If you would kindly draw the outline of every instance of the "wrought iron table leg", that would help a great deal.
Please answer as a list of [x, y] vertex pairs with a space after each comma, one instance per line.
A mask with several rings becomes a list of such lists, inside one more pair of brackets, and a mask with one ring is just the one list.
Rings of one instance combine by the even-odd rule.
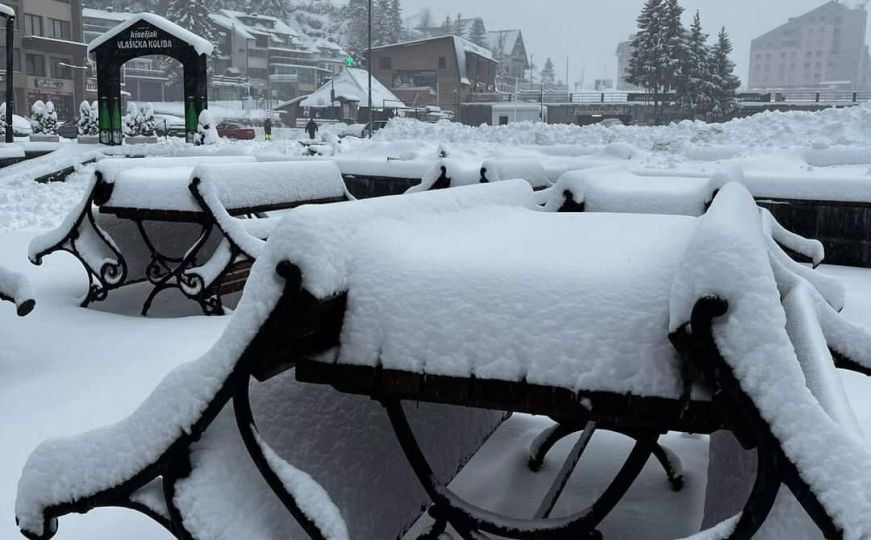
[[652, 453], [659, 434], [653, 433], [638, 435], [636, 443], [626, 461], [614, 479], [594, 504], [584, 510], [565, 517], [544, 519], [520, 519], [503, 516], [477, 507], [457, 496], [436, 478], [416, 440], [398, 399], [382, 399], [382, 405], [386, 410], [399, 442], [413, 470], [440, 514], [461, 534], [475, 535], [482, 532], [517, 539], [548, 539], [582, 538], [599, 535], [594, 529], [619, 502], [641, 472]]

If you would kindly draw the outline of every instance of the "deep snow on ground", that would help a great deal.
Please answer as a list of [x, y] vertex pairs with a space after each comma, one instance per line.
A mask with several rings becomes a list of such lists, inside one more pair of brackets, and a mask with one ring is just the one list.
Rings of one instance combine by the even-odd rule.
[[[301, 156], [307, 151], [296, 139], [300, 132], [278, 132], [275, 141], [225, 142], [206, 148], [194, 148], [175, 140], [155, 145], [111, 149], [64, 142], [54, 154], [0, 170], [0, 265], [29, 275], [37, 294], [37, 308], [28, 318], [16, 318], [12, 304], [0, 304], [0, 475], [0, 538], [18, 538], [13, 516], [15, 489], [24, 461], [35, 445], [49, 437], [78, 433], [128, 417], [172, 367], [199, 357], [218, 338], [229, 318], [204, 318], [186, 303], [158, 305], [157, 318], [138, 317], [143, 289], [135, 287], [113, 294], [108, 301], [89, 309], [78, 308], [77, 299], [83, 295], [88, 281], [76, 260], [62, 253], [48, 257], [42, 267], [33, 267], [26, 260], [27, 243], [40, 231], [56, 225], [83, 194], [93, 167], [85, 164], [64, 183], [36, 184], [33, 177], [102, 154], [127, 150], [146, 155], [239, 154]], [[729, 161], [770, 175], [811, 174], [823, 181], [832, 175], [871, 176], [871, 103], [854, 108], [813, 113], [768, 113], [719, 125], [691, 122], [659, 127], [551, 126], [536, 124], [473, 128], [448, 123], [428, 124], [396, 119], [370, 141], [346, 137], [340, 145], [342, 158], [381, 161], [393, 159], [433, 162], [442, 149], [452, 158], [474, 162], [489, 158], [536, 158], [545, 161], [592, 154], [615, 141], [633, 147], [633, 167], [710, 173]], [[541, 472], [532, 473], [524, 466], [528, 444], [548, 424], [547, 419], [516, 415], [499, 429], [454, 481], [453, 487], [482, 507], [530, 516], [576, 437], [569, 437], [554, 448]], [[707, 460], [707, 437], [669, 434], [662, 441], [682, 458], [688, 484], [680, 494], [671, 492], [658, 466], [652, 462], [620, 506], [601, 527], [609, 538], [669, 538], [693, 532], [701, 522]], [[582, 459], [556, 509], [556, 515], [587, 505], [620, 465], [632, 445], [623, 436], [599, 432]], [[58, 538], [100, 540], [123, 537], [132, 540], [169, 537], [160, 527], [129, 511], [98, 509], [86, 515], [61, 518]], [[842, 280], [847, 288], [846, 318], [871, 326], [871, 270], [823, 266], [822, 270]], [[871, 383], [862, 376], [844, 372], [843, 378], [861, 426], [871, 425]]]

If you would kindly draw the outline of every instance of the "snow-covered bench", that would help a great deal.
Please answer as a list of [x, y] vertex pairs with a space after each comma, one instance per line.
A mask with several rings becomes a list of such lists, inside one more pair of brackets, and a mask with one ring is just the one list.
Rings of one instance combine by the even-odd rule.
[[[338, 168], [330, 161], [274, 163], [256, 163], [252, 157], [233, 156], [225, 158], [161, 158], [134, 160], [107, 160], [99, 163], [86, 196], [58, 229], [35, 239], [30, 246], [31, 260], [38, 265], [46, 254], [59, 250], [71, 251], [82, 262], [90, 279], [89, 292], [82, 305], [105, 298], [109, 291], [126, 285], [147, 281], [153, 286], [143, 304], [142, 313], [147, 314], [156, 296], [166, 289], [176, 289], [199, 304], [206, 314], [223, 314], [221, 295], [240, 290], [247, 275], [252, 249], [239, 249], [245, 242], [241, 235], [227, 237], [238, 229], [230, 227], [236, 220], [223, 219], [225, 228], [217, 221], [225, 215], [255, 217], [307, 203], [334, 202], [348, 198]], [[197, 174], [216, 187], [217, 194], [208, 207], [196, 189], [192, 190], [192, 178], [198, 187]], [[240, 226], [262, 240], [275, 219], [256, 220]]]
[[[142, 231], [137, 227], [146, 218], [164, 218], [160, 208], [148, 208], [148, 202], [154, 199], [154, 194], [176, 199], [181, 204], [191, 200], [187, 185], [190, 174], [198, 163], [211, 162], [254, 162], [254, 158], [243, 156], [221, 157], [197, 157], [174, 158], [104, 159], [97, 163], [88, 186], [81, 200], [70, 211], [58, 227], [34, 238], [29, 247], [29, 259], [33, 264], [40, 265], [44, 257], [59, 250], [69, 252], [80, 261], [88, 276], [88, 290], [81, 304], [84, 308], [92, 302], [104, 300], [110, 291], [129, 284], [145, 281], [151, 259], [148, 247], [141, 240]], [[154, 220], [148, 227], [167, 240], [160, 248], [172, 252], [182, 250], [196, 240], [198, 232], [195, 225], [186, 227]], [[136, 222], [120, 218], [111, 207], [132, 206], [143, 206], [136, 217], [143, 218]], [[174, 234], [159, 234], [171, 230]]]
[[0, 266], [0, 301], [7, 301], [15, 304], [18, 316], [25, 316], [31, 312], [35, 306], [35, 296], [28, 280], [22, 275], [5, 269]]
[[[182, 267], [180, 282], [183, 292], [208, 307], [207, 312], [222, 312], [221, 296], [242, 290], [253, 262], [259, 255], [271, 232], [282, 219], [283, 211], [307, 204], [323, 204], [352, 200], [335, 163], [328, 161], [215, 165], [199, 165], [192, 173], [189, 188], [199, 208], [206, 212], [209, 222], [219, 229], [221, 237], [219, 245], [203, 264]], [[188, 251], [188, 256], [196, 255]]]
[[[494, 205], [533, 206], [532, 190], [524, 181], [502, 183], [336, 204], [306, 206], [289, 213], [286, 223], [273, 233], [253, 267], [246, 290], [222, 337], [204, 356], [171, 372], [129, 419], [79, 436], [44, 441], [30, 456], [19, 483], [16, 514], [21, 531], [30, 538], [48, 538], [56, 534], [58, 517], [103, 506], [122, 506], [145, 513], [179, 537], [214, 538], [303, 538], [307, 532], [314, 538], [394, 538], [416, 519], [428, 499], [407, 466], [378, 406], [369, 399], [335, 394], [331, 390], [293, 382], [292, 371], [249, 386], [252, 371], [266, 378], [265, 366], [278, 369], [274, 361], [285, 345], [317, 355], [337, 337], [308, 330], [302, 318], [312, 316], [312, 309], [343, 308], [343, 296], [323, 304], [307, 290], [329, 299], [332, 283], [343, 289], [344, 255], [351, 250], [356, 231], [373, 222]], [[416, 427], [423, 431], [424, 446], [435, 458], [434, 470], [442, 478], [451, 478], [503, 418], [501, 414], [423, 404], [408, 411]], [[324, 266], [308, 267], [302, 276], [286, 261], [310, 252]], [[385, 475], [385, 464], [397, 465]]]
[[411, 193], [445, 188], [515, 179], [524, 179], [536, 190], [542, 190], [551, 185], [543, 166], [539, 160], [531, 159], [490, 159], [483, 162], [456, 158], [442, 158], [430, 166], [422, 175], [420, 184], [407, 189], [407, 193]]
[[[563, 538], [588, 536], [623, 495], [655, 449], [658, 435], [670, 429], [705, 434], [728, 428], [759, 455], [758, 489], [745, 502], [743, 514], [706, 532], [708, 538], [749, 537], [764, 523], [781, 485], [786, 486], [826, 536], [864, 537], [871, 534], [870, 453], [843, 417], [847, 401], [829, 382], [836, 377], [828, 346], [850, 356], [853, 367], [869, 370], [871, 357], [865, 350], [871, 334], [838, 318], [844, 293], [834, 281], [792, 261], [775, 242], [779, 230], [741, 185], [725, 185], [703, 216], [586, 213], [555, 215], [515, 208], [493, 208], [372, 223], [355, 234], [349, 250], [338, 254], [331, 246], [330, 232], [307, 239], [305, 251], [288, 247], [285, 274], [299, 281], [299, 294], [313, 301], [310, 312], [297, 323], [304, 337], [316, 336], [326, 354], [315, 354], [291, 341], [257, 370], [264, 377], [294, 363], [297, 380], [330, 385], [344, 393], [372, 396], [384, 405], [408, 459], [435, 505], [436, 531], [448, 522], [466, 538], [481, 532], [516, 538]], [[565, 422], [628, 433], [638, 442], [617, 477], [592, 507], [563, 518], [526, 520], [495, 516], [460, 500], [434, 477], [406, 419], [401, 400], [441, 403], [551, 415]], [[565, 481], [560, 475], [536, 517], [546, 517]], [[797, 312], [789, 296], [798, 286], [813, 301]], [[814, 241], [793, 242], [811, 255], [820, 248]], [[807, 419], [821, 425], [827, 436], [820, 438]]]

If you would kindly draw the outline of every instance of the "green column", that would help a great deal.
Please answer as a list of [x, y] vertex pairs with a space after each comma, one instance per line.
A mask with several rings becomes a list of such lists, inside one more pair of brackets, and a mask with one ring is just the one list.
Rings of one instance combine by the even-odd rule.
[[102, 96], [99, 99], [98, 121], [100, 142], [103, 144], [112, 144], [111, 123], [111, 116], [108, 97]]

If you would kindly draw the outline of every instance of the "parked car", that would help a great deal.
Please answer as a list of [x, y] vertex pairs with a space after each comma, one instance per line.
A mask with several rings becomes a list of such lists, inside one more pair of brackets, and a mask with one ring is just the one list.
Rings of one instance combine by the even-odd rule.
[[63, 138], [68, 139], [76, 139], [78, 136], [78, 126], [76, 120], [69, 120], [64, 122], [58, 126], [58, 135]]
[[218, 136], [226, 138], [240, 140], [251, 140], [255, 139], [255, 131], [253, 128], [244, 126], [240, 124], [231, 122], [223, 122], [217, 125]]
[[26, 137], [32, 134], [32, 127], [29, 120], [20, 116], [13, 114], [13, 133], [15, 137]]
[[185, 126], [184, 119], [177, 116], [165, 114], [154, 114], [155, 124], [155, 130], [157, 135], [160, 136], [185, 137]]

